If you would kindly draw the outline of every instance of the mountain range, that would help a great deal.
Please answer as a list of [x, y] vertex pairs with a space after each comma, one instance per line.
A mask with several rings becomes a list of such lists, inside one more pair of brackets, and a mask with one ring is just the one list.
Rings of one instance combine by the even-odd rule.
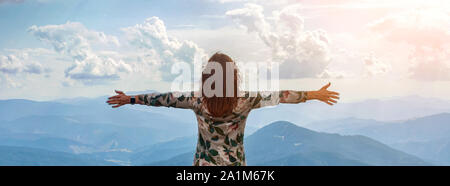
[[[245, 139], [244, 142], [246, 153], [247, 165], [286, 165], [290, 166], [305, 165], [310, 166], [327, 165], [331, 166], [344, 165], [351, 165], [355, 166], [368, 165], [431, 165], [419, 158], [394, 149], [388, 146], [367, 137], [358, 135], [354, 136], [344, 136], [337, 134], [321, 133], [310, 130], [285, 121], [279, 121], [270, 124], [260, 129]], [[146, 163], [143, 165], [163, 165], [167, 166], [180, 165], [192, 165], [193, 157], [193, 152], [191, 148], [186, 151], [167, 159]]]
[[336, 120], [330, 120], [312, 123], [306, 126], [308, 128], [319, 131], [333, 133], [337, 133], [345, 135], [363, 135], [377, 140], [390, 146], [403, 151], [420, 157], [430, 162], [441, 165], [450, 165], [450, 113], [442, 113], [424, 117], [412, 119], [404, 121], [392, 122], [380, 122], [380, 121], [351, 118]]
[[[411, 99], [403, 98], [387, 100], [370, 100], [361, 102], [337, 104], [333, 107], [315, 102], [293, 105], [288, 104], [253, 110], [248, 119], [245, 134], [248, 165], [422, 165], [428, 162], [439, 165], [449, 162], [447, 129], [450, 119], [444, 114], [438, 114], [448, 110], [445, 101], [419, 97], [415, 97], [414, 103], [397, 105]], [[167, 108], [156, 108], [135, 105], [112, 109], [105, 103], [107, 96], [96, 98], [82, 98], [48, 101], [44, 102], [18, 99], [10, 100], [0, 100], [0, 146], [6, 148], [24, 148], [24, 150], [12, 149], [11, 152], [31, 153], [36, 150], [38, 154], [54, 153], [64, 156], [68, 154], [87, 162], [98, 161], [98, 165], [112, 164], [117, 165], [191, 165], [196, 142], [197, 125], [194, 113], [190, 110]], [[258, 148], [274, 148], [286, 145], [286, 149], [280, 151], [280, 155], [274, 152], [266, 153], [263, 158], [257, 156], [250, 158]], [[276, 127], [273, 134], [266, 132], [268, 126], [285, 126], [298, 133], [293, 134], [283, 133], [284, 127]], [[299, 136], [293, 141], [285, 141], [270, 147], [278, 140], [272, 136]], [[374, 156], [364, 157], [366, 146], [375, 151]], [[404, 127], [390, 127], [391, 124], [413, 125], [414, 130]], [[325, 141], [338, 141], [335, 148], [329, 147]], [[264, 146], [252, 145], [253, 141], [263, 141]], [[418, 106], [427, 103], [426, 110]], [[384, 157], [385, 161], [377, 159], [377, 155]], [[437, 114], [432, 116], [420, 117], [425, 114]], [[403, 109], [410, 112], [401, 114]], [[58, 164], [45, 161], [49, 165]], [[309, 134], [316, 137], [309, 139]], [[305, 145], [306, 140], [311, 146]], [[292, 146], [305, 148], [291, 148]], [[400, 161], [404, 158], [409, 161]], [[77, 165], [84, 163], [73, 163]]]
[[70, 166], [91, 166], [95, 165], [106, 166], [117, 165], [117, 164], [100, 159], [91, 158], [77, 155], [69, 153], [61, 152], [50, 151], [41, 149], [24, 147], [0, 146], [0, 165], [5, 166]]

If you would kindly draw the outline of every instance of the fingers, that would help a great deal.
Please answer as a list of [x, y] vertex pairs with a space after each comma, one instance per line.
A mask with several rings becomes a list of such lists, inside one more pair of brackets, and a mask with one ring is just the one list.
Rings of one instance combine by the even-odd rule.
[[332, 95], [336, 95], [336, 96], [340, 94], [337, 92], [332, 91], [328, 91], [328, 93]]
[[115, 90], [116, 93], [120, 95], [124, 95], [124, 93], [123, 92], [119, 90]]
[[[322, 99], [319, 99], [319, 100], [331, 106], [337, 103], [337, 100], [334, 99], [330, 97]], [[335, 99], [339, 99], [337, 96], [333, 96], [338, 98]]]
[[115, 92], [119, 94], [118, 95], [112, 96], [108, 98], [107, 102], [115, 100], [120, 100], [125, 94], [122, 93], [124, 92], [118, 91]]
[[333, 95], [329, 96], [329, 98], [339, 99], [341, 97], [338, 96]]
[[330, 99], [327, 101], [335, 104], [338, 102], [336, 100]]
[[119, 104], [122, 102], [119, 100], [108, 100], [107, 102], [109, 105], [114, 104]]
[[331, 106], [337, 103], [337, 101], [336, 100], [328, 99], [330, 100], [327, 100], [324, 102]]
[[112, 108], [117, 108], [126, 104], [124, 103], [119, 100], [109, 100], [106, 102], [110, 105], [113, 105]]
[[125, 104], [118, 104], [114, 106], [111, 107], [113, 108], [117, 108], [124, 105]]
[[126, 98], [126, 96], [120, 95], [116, 95], [118, 96], [114, 96], [109, 98], [108, 99], [106, 102], [106, 103], [111, 104], [117, 104], [122, 103], [126, 104], [127, 103]]
[[122, 91], [118, 90], [115, 90], [115, 93], [119, 94], [114, 96], [109, 97], [107, 101], [105, 102], [109, 104], [109, 105], [113, 105], [112, 108], [117, 108], [126, 104], [126, 102], [125, 104], [121, 98], [125, 95]]
[[122, 95], [117, 95], [113, 96], [108, 98], [109, 99], [113, 99], [118, 98]]
[[118, 100], [122, 98], [123, 96], [124, 98], [124, 94], [118, 94], [120, 95], [116, 95], [108, 98], [108, 102], [110, 100]]
[[330, 91], [326, 90], [331, 86], [331, 82], [330, 82], [324, 86], [318, 91], [319, 93], [318, 100], [319, 100], [331, 106], [332, 105], [336, 104], [338, 99], [340, 99], [339, 94], [338, 92]]
[[107, 101], [107, 102], [110, 101], [115, 100], [119, 100], [120, 98], [120, 96], [111, 96], [113, 97], [109, 97]]
[[337, 103], [337, 101], [330, 98], [323, 98], [321, 99], [317, 99], [320, 101], [325, 103], [329, 105], [333, 105], [333, 104]]

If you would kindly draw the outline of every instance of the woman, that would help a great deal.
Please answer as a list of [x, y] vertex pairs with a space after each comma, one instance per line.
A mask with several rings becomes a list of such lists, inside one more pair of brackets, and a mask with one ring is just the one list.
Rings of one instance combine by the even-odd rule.
[[[189, 109], [191, 109], [195, 112], [198, 123], [198, 141], [193, 165], [197, 166], [220, 165], [246, 165], [243, 142], [244, 136], [244, 130], [247, 117], [251, 110], [262, 107], [276, 105], [280, 103], [297, 103], [304, 102], [308, 100], [318, 100], [331, 105], [335, 104], [339, 98], [337, 92], [328, 91], [329, 83], [317, 91], [303, 91], [285, 90], [277, 92], [271, 92], [267, 94], [260, 92], [252, 94], [254, 92], [240, 92], [242, 96], [238, 96], [238, 70], [234, 67], [233, 81], [231, 95], [223, 96], [206, 96], [203, 90], [201, 96], [194, 97], [194, 92], [184, 93], [177, 93], [173, 92], [163, 93], [154, 93], [131, 96], [126, 95], [120, 91], [115, 91], [118, 95], [110, 97], [107, 102], [114, 108], [127, 104], [140, 104], [152, 106], [162, 106]], [[227, 63], [231, 63], [235, 66], [233, 61], [229, 56], [220, 53], [216, 53], [209, 59], [208, 64], [215, 62], [221, 65], [222, 69], [226, 69]], [[214, 73], [209, 74], [204, 70], [202, 77], [202, 86]], [[226, 83], [223, 83], [223, 95], [226, 95], [227, 89]], [[225, 81], [227, 78], [227, 73], [222, 73]], [[214, 90], [215, 83], [210, 85]]]

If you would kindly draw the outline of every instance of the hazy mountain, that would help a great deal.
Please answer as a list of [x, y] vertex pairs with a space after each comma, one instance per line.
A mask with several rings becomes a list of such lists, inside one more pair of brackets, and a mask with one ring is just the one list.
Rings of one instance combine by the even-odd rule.
[[191, 166], [193, 165], [194, 155], [194, 151], [190, 151], [190, 152], [183, 153], [173, 157], [166, 160], [163, 160], [147, 164], [144, 165], [155, 166]]
[[[23, 117], [32, 116], [44, 116], [51, 115], [76, 117], [78, 121], [85, 123], [102, 123], [118, 125], [147, 127], [155, 129], [170, 130], [178, 137], [191, 135], [195, 135], [197, 130], [197, 125], [194, 113], [191, 110], [167, 108], [162, 107], [158, 108], [138, 105], [128, 105], [117, 109], [113, 109], [105, 103], [108, 96], [104, 96], [96, 98], [76, 98], [42, 102], [16, 99], [12, 100], [0, 100], [0, 119], [9, 121]], [[394, 121], [405, 120], [445, 112], [450, 112], [450, 101], [432, 98], [425, 98], [417, 96], [410, 96], [381, 100], [376, 99], [347, 103], [339, 103], [332, 107], [317, 101], [313, 101], [299, 104], [281, 104], [275, 107], [270, 107], [253, 110], [249, 116], [247, 124], [248, 129], [257, 129], [269, 123], [281, 120], [288, 121], [304, 126], [309, 123], [320, 121], [348, 118], [373, 119], [379, 121]], [[250, 135], [253, 130], [248, 130]], [[161, 126], [161, 122], [167, 123]], [[173, 129], [181, 129], [176, 131]]]
[[16, 133], [36, 134], [59, 138], [67, 139], [81, 143], [95, 146], [101, 149], [124, 148], [130, 149], [155, 143], [162, 139], [162, 137], [156, 133], [157, 131], [148, 128], [138, 127], [127, 127], [112, 125], [92, 123], [82, 123], [70, 117], [52, 116], [29, 116], [1, 124], [2, 127]]
[[[189, 152], [195, 149], [197, 144], [197, 136], [192, 136], [190, 137], [184, 137], [169, 141], [155, 144], [150, 146], [139, 149], [130, 157], [130, 161], [135, 165], [145, 165], [169, 159], [178, 155], [185, 152]], [[191, 154], [190, 164], [192, 164], [193, 159], [193, 154]]]
[[61, 152], [54, 152], [40, 149], [32, 148], [20, 147], [0, 146], [0, 166], [37, 166], [51, 166], [58, 165], [56, 166], [76, 165], [74, 166], [83, 165], [116, 165], [116, 164], [109, 162], [97, 159], [88, 158], [84, 158], [73, 154]]
[[[101, 149], [112, 147], [133, 149], [183, 136], [195, 135], [197, 131], [197, 126], [194, 113], [189, 110], [162, 108], [155, 108], [144, 106], [132, 106], [117, 109], [113, 109], [105, 103], [107, 97], [94, 99], [77, 99], [77, 103], [40, 102], [25, 100], [4, 100], [0, 101], [0, 134], [4, 134], [0, 138], [14, 140], [18, 140], [17, 143], [21, 140], [36, 140], [40, 138], [61, 138], [85, 144], [97, 146], [101, 146]], [[173, 113], [178, 117], [173, 117]], [[15, 142], [10, 141], [12, 145]]]
[[306, 165], [327, 166], [365, 166], [369, 165], [356, 160], [351, 160], [341, 156], [341, 155], [335, 153], [325, 152], [321, 152], [315, 151], [317, 152], [309, 152], [294, 154], [289, 156], [274, 160], [263, 163], [263, 165], [270, 166], [295, 166]]
[[420, 157], [424, 159], [432, 161], [438, 164], [450, 164], [450, 113], [442, 113], [434, 115], [418, 118], [400, 122], [381, 122], [370, 120], [363, 120], [351, 118], [343, 120], [332, 120], [312, 123], [306, 127], [321, 131], [328, 132], [351, 135], [357, 134], [367, 136], [380, 141], [400, 150]]
[[[376, 99], [372, 99], [361, 101], [335, 104], [332, 108], [326, 104], [316, 101], [298, 104], [281, 104], [275, 107], [270, 107], [254, 110], [250, 115], [248, 119], [248, 126], [259, 128], [269, 123], [281, 120], [288, 121], [302, 125], [312, 122], [348, 118], [373, 119], [379, 121], [395, 121], [411, 119], [444, 112], [450, 112], [450, 101], [434, 98], [428, 98], [417, 96], [406, 96], [404, 97], [396, 97], [382, 100]], [[184, 122], [187, 120], [195, 126], [195, 118], [191, 111], [180, 109], [155, 109], [145, 106], [126, 106], [123, 111], [117, 112], [117, 110], [112, 111], [105, 103], [108, 96], [103, 96], [98, 98], [75, 98], [55, 101], [55, 103], [64, 103], [69, 104], [83, 108], [97, 108], [100, 113], [105, 113], [100, 115], [117, 114], [123, 116], [122, 112], [129, 114], [127, 111], [135, 111], [135, 110], [148, 112], [165, 117], [169, 116], [173, 120]], [[110, 119], [103, 117], [94, 117], [91, 119], [98, 118], [97, 122], [102, 121], [111, 122]], [[152, 92], [154, 91], [144, 91], [136, 93]], [[171, 117], [175, 114], [180, 117]], [[111, 119], [117, 120], [115, 116]], [[87, 112], [82, 112], [81, 116]], [[0, 102], [0, 111], [1, 109], [1, 100]], [[133, 113], [142, 116], [142, 114]]]
[[450, 112], [450, 101], [432, 98], [426, 98], [418, 96], [409, 96], [405, 97], [400, 97], [382, 100], [375, 99], [346, 103], [339, 103], [331, 107], [329, 105], [316, 101], [297, 104], [283, 104], [273, 107], [259, 109], [252, 111], [248, 119], [249, 125], [262, 127], [267, 123], [274, 122], [280, 120], [292, 122], [302, 126], [312, 122], [350, 118], [355, 118], [382, 121], [396, 121], [407, 120], [413, 118], [417, 118], [444, 112]]
[[[54, 102], [63, 103], [67, 106], [72, 106], [84, 108], [85, 110], [79, 113], [71, 113], [65, 114], [72, 116], [76, 115], [85, 116], [90, 113], [92, 113], [87, 121], [101, 123], [101, 122], [110, 123], [140, 126], [146, 127], [159, 128], [168, 126], [151, 125], [153, 124], [148, 122], [149, 118], [153, 118], [155, 120], [162, 120], [172, 124], [180, 124], [189, 123], [195, 124], [196, 120], [192, 111], [185, 109], [178, 109], [162, 107], [154, 107], [142, 105], [126, 105], [116, 109], [111, 108], [111, 106], [106, 103], [108, 96], [103, 96], [96, 98], [77, 98], [58, 100]], [[142, 92], [131, 92], [131, 95], [153, 92], [154, 91], [144, 91]], [[195, 125], [189, 125], [188, 127], [195, 129]], [[91, 111], [93, 112], [86, 112], [86, 110]], [[178, 117], [173, 117], [175, 115]]]
[[444, 139], [425, 141], [414, 141], [389, 144], [393, 147], [417, 156], [423, 159], [436, 164], [437, 165], [446, 165], [446, 166], [450, 165], [450, 138], [442, 138]]
[[391, 144], [392, 143], [398, 143], [412, 141], [425, 141], [436, 140], [450, 137], [450, 113], [442, 113], [438, 114], [404, 121], [398, 122], [383, 122], [372, 120], [366, 120], [351, 118], [336, 120], [330, 120], [312, 123], [306, 126], [306, 127], [314, 130], [344, 134], [359, 134], [374, 138], [382, 142]]
[[133, 165], [131, 161], [130, 160], [130, 156], [134, 153], [123, 149], [112, 149], [114, 150], [109, 150], [105, 151], [88, 153], [77, 154], [78, 156], [83, 157], [105, 161], [119, 165], [128, 166]]
[[76, 106], [72, 106], [54, 102], [38, 102], [29, 100], [17, 99], [12, 99], [10, 100], [0, 100], [0, 117], [4, 121], [12, 120], [17, 119], [23, 117], [35, 115], [68, 115], [72, 113], [82, 113], [86, 111], [82, 107]]
[[[92, 157], [124, 165], [138, 165], [162, 162], [195, 148], [196, 137], [179, 138], [185, 136], [197, 136], [197, 125], [194, 113], [190, 110], [161, 107], [157, 108], [137, 105], [128, 105], [117, 109], [113, 109], [105, 103], [107, 96], [95, 98], [79, 98], [40, 102], [20, 99], [8, 100], [0, 100], [0, 145], [37, 148], [52, 151], [76, 153], [82, 157]], [[320, 131], [324, 131], [345, 134], [362, 134], [386, 143], [394, 147], [437, 163], [450, 162], [448, 153], [449, 141], [445, 136], [450, 131], [446, 129], [447, 116], [428, 118], [423, 121], [419, 119], [402, 122], [384, 122], [378, 120], [402, 120], [445, 111], [450, 112], [448, 101], [425, 98], [415, 96], [385, 100], [369, 100], [351, 103], [341, 103], [332, 107], [315, 101], [301, 104], [282, 104], [278, 106], [253, 110], [248, 119], [246, 129], [246, 137], [268, 123], [280, 120], [285, 120]], [[272, 164], [301, 163], [327, 164], [341, 162], [358, 165], [368, 163], [357, 159], [348, 157], [344, 154], [320, 150], [308, 152], [289, 151], [284, 157], [272, 157], [268, 160], [260, 163]], [[387, 124], [410, 123], [414, 129], [399, 126], [391, 127]], [[313, 153], [315, 157], [327, 157], [327, 161], [318, 162], [314, 159], [308, 159]], [[188, 165], [192, 164], [192, 155], [184, 161]], [[304, 157], [297, 161], [298, 156]], [[247, 150], [253, 148], [247, 145]], [[431, 122], [438, 124], [427, 125]], [[323, 146], [318, 142], [317, 146]]]
[[27, 140], [11, 138], [6, 138], [2, 136], [0, 139], [0, 145], [5, 146], [11, 146], [24, 147], [37, 148], [51, 151], [66, 152], [70, 153], [93, 152], [97, 150], [94, 146], [88, 145], [71, 140], [65, 139], [63, 138], [45, 137], [34, 140]]
[[[306, 129], [285, 121], [280, 121], [268, 125], [257, 131], [252, 135], [245, 139], [246, 156], [248, 165], [258, 165], [273, 164], [273, 160], [278, 160], [286, 165], [339, 165], [345, 162], [353, 162], [350, 164], [387, 165], [427, 165], [427, 163], [416, 157], [391, 148], [379, 142], [363, 136], [344, 136], [336, 134], [321, 133]], [[300, 154], [300, 156], [292, 156], [296, 154]]]
[[304, 127], [313, 130], [323, 132], [327, 132], [343, 134], [348, 134], [349, 130], [354, 131], [374, 126], [380, 126], [392, 123], [395, 123], [393, 122], [384, 122], [371, 119], [361, 119], [352, 117], [350, 118], [339, 119], [333, 120], [326, 120], [314, 122], [308, 124], [302, 127]]
[[[0, 117], [4, 121], [10, 121], [29, 116], [64, 116], [74, 118], [81, 123], [101, 123], [125, 126], [131, 126], [146, 127], [154, 129], [171, 130], [175, 134], [183, 134], [181, 136], [186, 136], [187, 132], [196, 133], [196, 121], [193, 112], [189, 110], [166, 108], [158, 108], [139, 105], [128, 105], [120, 108], [114, 109], [110, 106], [106, 104], [106, 97], [101, 97], [99, 98], [86, 100], [75, 104], [66, 104], [55, 102], [39, 102], [27, 100], [0, 100]], [[184, 129], [175, 131], [174, 129], [179, 128]], [[180, 117], [173, 117], [174, 114]]]
[[[37, 148], [45, 150], [74, 153], [83, 156], [87, 154], [97, 158], [117, 163], [123, 165], [131, 165], [131, 158], [141, 165], [171, 157], [171, 152], [174, 156], [179, 154], [179, 149], [172, 152], [163, 146], [145, 151], [145, 147], [149, 147], [160, 142], [169, 141], [184, 136], [196, 136], [197, 126], [194, 113], [190, 110], [166, 108], [162, 107], [158, 108], [138, 105], [116, 109], [112, 109], [105, 103], [106, 97], [98, 98], [81, 98], [61, 100], [57, 102], [41, 102], [25, 100], [6, 100], [0, 101], [0, 145]], [[139, 162], [139, 154], [144, 155], [154, 156], [153, 160], [145, 159]], [[194, 139], [191, 147], [183, 149], [194, 149], [196, 139]], [[256, 130], [255, 128], [249, 127], [246, 133]], [[133, 153], [135, 149], [139, 149], [137, 153]], [[165, 153], [165, 156], [159, 155]]]
[[[247, 164], [252, 165], [335, 165], [427, 165], [429, 164], [416, 157], [391, 148], [383, 144], [369, 138], [362, 136], [343, 136], [335, 134], [321, 133], [306, 129], [285, 121], [280, 121], [270, 124], [257, 131], [253, 134], [244, 140], [245, 144]], [[144, 163], [144, 165], [191, 165], [193, 160], [193, 146], [194, 142], [185, 142], [181, 139], [153, 146], [166, 145], [178, 148], [166, 148], [172, 150], [167, 159], [150, 162], [155, 158], [155, 154], [139, 154], [142, 159], [149, 158], [145, 161], [152, 163]], [[179, 152], [176, 156], [174, 152]], [[166, 157], [165, 153], [162, 157]]]

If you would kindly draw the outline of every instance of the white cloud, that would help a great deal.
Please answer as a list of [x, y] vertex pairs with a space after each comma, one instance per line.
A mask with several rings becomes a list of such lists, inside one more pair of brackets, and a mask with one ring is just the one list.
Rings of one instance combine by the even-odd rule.
[[114, 36], [110, 36], [100, 32], [89, 30], [80, 23], [73, 22], [69, 22], [59, 25], [53, 25], [39, 26], [33, 25], [27, 30], [40, 40], [51, 45], [55, 51], [73, 59], [73, 64], [65, 70], [65, 76], [72, 79], [77, 80], [85, 84], [91, 84], [107, 82], [107, 81], [120, 79], [120, 73], [128, 73], [132, 71], [132, 67], [127, 63], [120, 59], [114, 58], [107, 55], [102, 55], [101, 52], [94, 50], [94, 46], [101, 46], [110, 47], [119, 46], [118, 39]]
[[30, 60], [28, 56], [28, 53], [24, 52], [19, 52], [21, 53], [13, 53], [6, 55], [0, 55], [0, 72], [12, 75], [29, 74], [40, 74], [47, 73], [51, 70], [48, 68], [44, 68], [40, 63]]
[[[74, 85], [78, 82], [88, 85], [111, 82], [110, 81], [123, 79], [127, 73], [132, 72], [143, 74], [152, 74], [144, 76], [152, 80], [172, 80], [178, 74], [170, 74], [172, 66], [178, 62], [186, 62], [192, 65], [193, 61], [196, 56], [206, 57], [203, 50], [194, 43], [186, 40], [182, 41], [168, 35], [163, 21], [156, 17], [150, 17], [142, 24], [138, 24], [132, 27], [122, 28], [131, 46], [141, 49], [137, 51], [128, 45], [119, 48], [120, 44], [117, 38], [100, 32], [89, 30], [80, 23], [73, 22], [69, 22], [59, 25], [31, 26], [28, 31], [45, 43], [50, 44], [54, 51], [70, 59], [70, 66], [63, 71], [66, 78], [61, 84], [65, 86], [70, 86]], [[100, 50], [106, 48], [110, 50]]]
[[330, 78], [337, 79], [347, 78], [351, 76], [350, 75], [343, 71], [329, 70], [328, 68], [326, 69], [322, 72], [322, 73], [318, 75], [319, 78], [328, 79]]
[[0, 74], [0, 87], [17, 88], [19, 88], [23, 86], [22, 84], [18, 82], [13, 80], [6, 74]]
[[92, 55], [88, 55], [86, 58], [80, 61], [76, 60], [72, 66], [65, 70], [66, 76], [75, 79], [80, 80], [85, 82], [83, 83], [96, 83], [97, 80], [105, 80], [103, 79], [111, 80], [115, 80], [120, 79], [119, 72], [131, 72], [132, 70], [131, 66], [127, 64], [121, 60], [117, 60], [110, 57], [104, 56]]
[[107, 35], [102, 32], [98, 32], [89, 30], [80, 23], [76, 22], [69, 22], [59, 25], [48, 25], [39, 27], [35, 25], [31, 26], [28, 31], [38, 38], [40, 40], [46, 43], [51, 44], [55, 51], [68, 55], [80, 60], [86, 57], [86, 53], [92, 50], [92, 44], [110, 44], [118, 46], [119, 44], [118, 40], [115, 36], [111, 36]]
[[193, 41], [201, 48], [205, 49], [206, 53], [211, 54], [219, 51], [228, 55], [237, 62], [259, 61], [263, 61], [271, 57], [271, 50], [265, 46], [264, 42], [255, 35], [251, 35], [233, 25], [231, 26], [224, 27], [217, 29], [212, 30], [210, 29], [185, 29], [169, 30], [169, 35], [175, 36], [179, 38], [184, 38]]
[[392, 68], [388, 63], [384, 63], [382, 62], [372, 54], [370, 54], [364, 58], [364, 63], [365, 69], [364, 76], [367, 77], [372, 77], [386, 74], [392, 70]]
[[441, 48], [444, 44], [448, 44], [450, 41], [450, 19], [450, 12], [440, 11], [433, 9], [429, 9], [427, 10], [412, 10], [393, 15], [388, 16], [375, 21], [369, 25], [370, 29], [380, 34], [385, 39], [395, 42], [404, 42], [419, 47]]
[[[194, 42], [186, 40], [181, 41], [177, 38], [168, 35], [164, 22], [157, 17], [151, 17], [146, 19], [144, 23], [122, 29], [125, 33], [131, 45], [141, 49], [144, 55], [138, 59], [148, 60], [152, 66], [162, 72], [162, 78], [165, 80], [173, 80], [174, 75], [170, 73], [172, 66], [179, 62], [185, 62], [189, 64], [193, 67], [194, 60], [197, 56], [203, 59], [206, 57], [203, 49], [199, 48]], [[153, 60], [149, 60], [149, 57], [151, 56]]]
[[414, 48], [408, 55], [410, 77], [419, 80], [450, 80], [450, 53], [448, 49], [450, 46], [450, 11], [439, 8], [415, 9], [384, 17], [369, 24], [369, 28], [381, 38], [390, 42], [399, 44], [406, 43]]
[[[320, 30], [308, 31], [304, 30], [304, 20], [302, 16], [298, 14], [301, 8], [297, 5], [292, 5], [284, 8], [280, 11], [273, 11], [271, 17], [267, 17], [263, 14], [264, 9], [262, 6], [254, 4], [246, 4], [244, 8], [229, 11], [225, 14], [230, 17], [242, 26], [246, 28], [249, 33], [257, 33], [259, 37], [272, 51], [272, 60], [281, 62], [280, 69], [280, 78], [291, 78], [318, 77], [322, 76], [326, 69], [328, 71], [327, 67], [331, 62], [331, 57], [329, 49], [330, 41], [327, 34], [324, 30]], [[328, 72], [329, 75], [334, 74]]]
[[31, 75], [42, 75], [48, 78], [52, 70], [49, 68], [44, 66], [36, 60], [36, 54], [44, 51], [40, 49], [22, 49], [20, 50], [5, 50], [8, 54], [0, 54], [0, 85], [12, 88], [19, 88], [24, 85], [19, 81]]

